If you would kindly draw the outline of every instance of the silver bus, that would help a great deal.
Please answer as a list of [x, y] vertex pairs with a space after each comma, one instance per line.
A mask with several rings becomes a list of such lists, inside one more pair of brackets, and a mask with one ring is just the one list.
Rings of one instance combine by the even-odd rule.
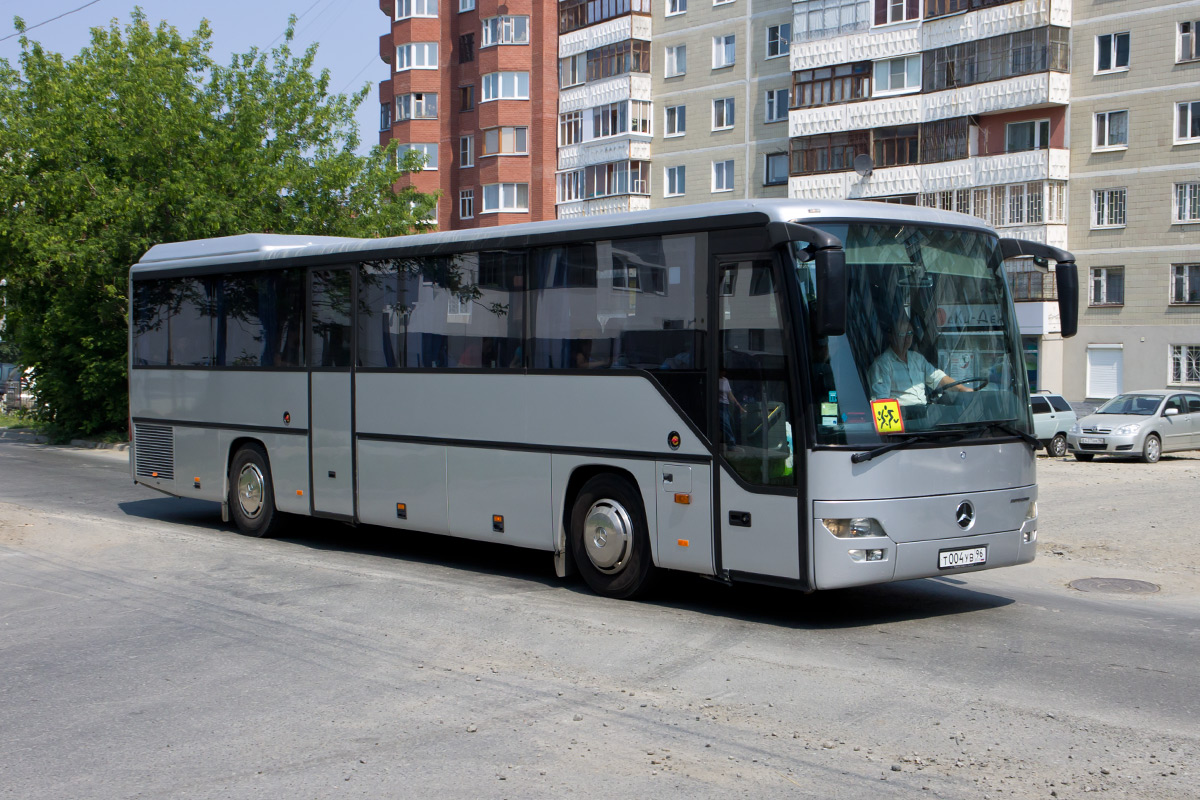
[[130, 271], [129, 385], [133, 480], [169, 494], [215, 501], [244, 534], [269, 536], [295, 514], [508, 544], [552, 553], [559, 577], [578, 571], [595, 592], [619, 598], [639, 595], [663, 569], [810, 591], [951, 574], [1029, 562], [1036, 554], [1037, 492], [1028, 381], [1003, 258], [1023, 256], [1057, 264], [1063, 336], [1074, 334], [1078, 278], [1069, 252], [1000, 236], [976, 217], [870, 201], [744, 201], [373, 240], [271, 235], [246, 235], [154, 246]]

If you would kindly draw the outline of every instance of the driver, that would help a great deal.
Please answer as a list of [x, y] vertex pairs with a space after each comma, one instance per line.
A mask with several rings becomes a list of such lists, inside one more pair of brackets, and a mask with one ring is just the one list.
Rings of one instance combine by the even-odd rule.
[[927, 405], [925, 387], [932, 389], [947, 387], [950, 391], [971, 392], [972, 388], [956, 383], [950, 376], [930, 363], [922, 354], [911, 349], [913, 333], [909, 318], [902, 314], [892, 329], [889, 347], [873, 362], [868, 372], [872, 400], [888, 398], [897, 400], [901, 406]]

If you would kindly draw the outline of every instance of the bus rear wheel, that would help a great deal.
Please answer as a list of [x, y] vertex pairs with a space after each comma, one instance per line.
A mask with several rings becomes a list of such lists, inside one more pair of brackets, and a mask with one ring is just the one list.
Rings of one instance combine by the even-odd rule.
[[640, 494], [624, 479], [608, 473], [590, 478], [582, 487], [572, 509], [570, 529], [572, 551], [578, 568], [590, 588], [598, 594], [619, 599], [630, 599], [645, 593], [652, 585], [656, 570], [652, 562], [647, 524]]
[[266, 451], [259, 444], [248, 444], [239, 448], [232, 461], [230, 469], [228, 502], [234, 520], [241, 533], [256, 537], [270, 537], [279, 525], [281, 515], [275, 507], [273, 485]]

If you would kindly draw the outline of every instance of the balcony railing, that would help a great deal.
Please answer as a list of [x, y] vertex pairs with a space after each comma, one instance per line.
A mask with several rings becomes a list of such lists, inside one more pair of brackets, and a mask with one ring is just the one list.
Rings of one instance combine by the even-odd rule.
[[1057, 300], [1057, 290], [1054, 274], [1037, 271], [1007, 272], [1006, 276], [1015, 302], [1030, 302], [1053, 301]]

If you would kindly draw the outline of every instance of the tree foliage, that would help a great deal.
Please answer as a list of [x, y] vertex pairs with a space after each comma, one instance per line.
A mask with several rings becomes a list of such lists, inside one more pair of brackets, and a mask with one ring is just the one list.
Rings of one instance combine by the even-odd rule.
[[253, 49], [220, 66], [211, 57], [211, 31], [205, 22], [188, 38], [164, 22], [153, 27], [139, 8], [127, 24], [92, 29], [90, 44], [71, 59], [48, 51], [22, 33], [18, 67], [0, 59], [0, 278], [7, 278], [7, 337], [15, 341], [26, 365], [34, 368], [43, 418], [66, 431], [90, 432], [125, 427], [127, 270], [152, 244], [252, 232], [297, 233], [368, 237], [411, 233], [434, 206], [435, 197], [391, 188], [402, 175], [421, 166], [414, 152], [397, 161], [395, 145], [359, 156], [354, 111], [367, 96], [369, 86], [351, 96], [330, 93], [328, 71], [314, 73], [315, 44], [298, 55], [292, 52], [294, 17], [282, 45], [268, 52]]

